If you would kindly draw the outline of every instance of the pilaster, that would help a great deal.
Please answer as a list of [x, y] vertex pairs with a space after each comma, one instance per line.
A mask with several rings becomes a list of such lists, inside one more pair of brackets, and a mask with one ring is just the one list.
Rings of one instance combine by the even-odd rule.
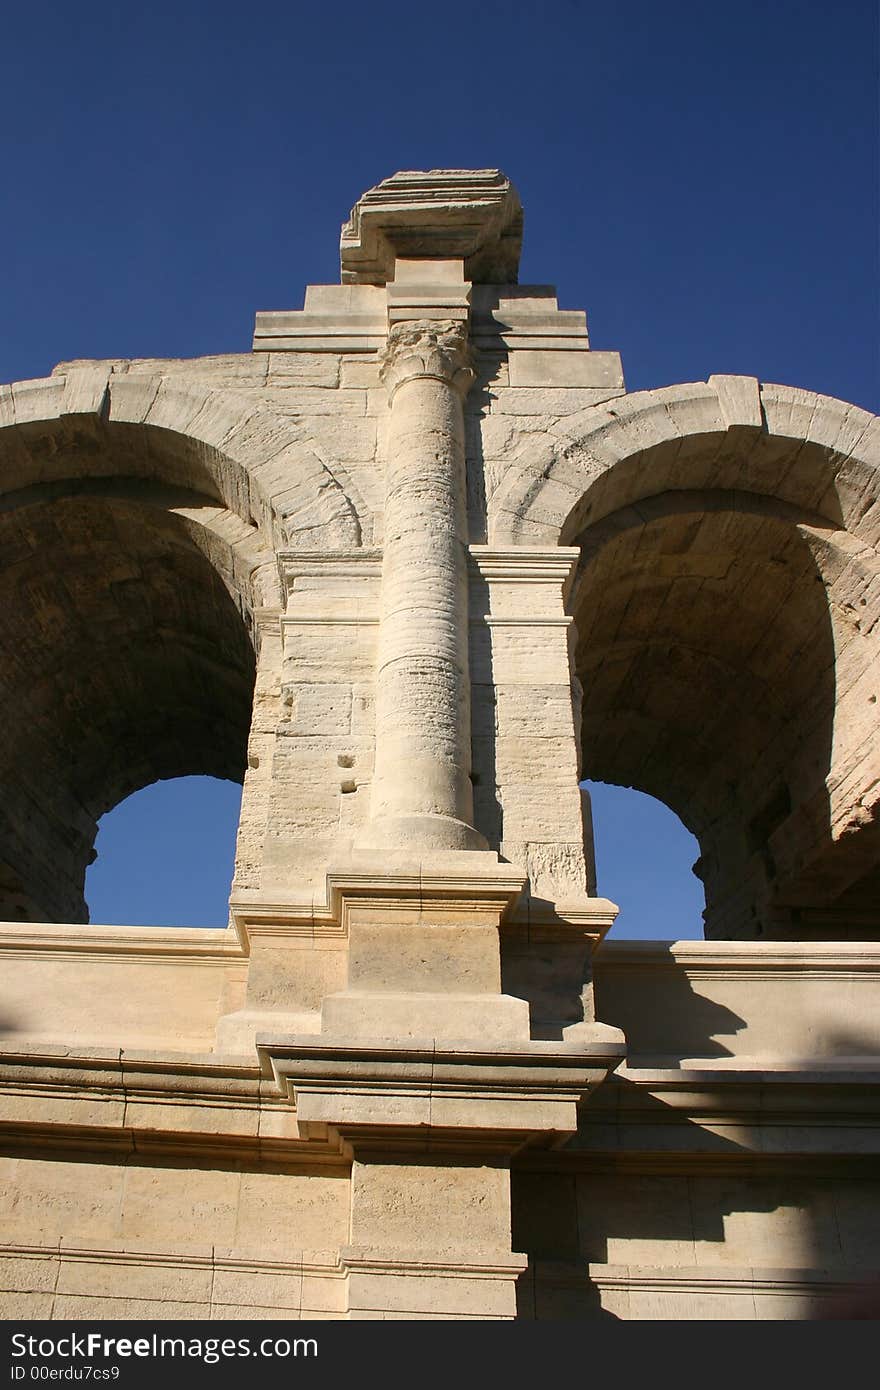
[[575, 632], [565, 602], [579, 552], [571, 548], [504, 548], [471, 545], [471, 652], [475, 752], [481, 822], [495, 830], [490, 838], [505, 858], [522, 865], [529, 875], [533, 900], [580, 903], [595, 889], [591, 828], [579, 782], [580, 688], [573, 675], [571, 653]]
[[576, 1131], [578, 1106], [623, 1057], [624, 1049], [616, 1029], [596, 1030], [591, 1046], [560, 1043], [492, 1044], [415, 1041], [411, 1044], [316, 1039], [261, 1040], [259, 1049], [264, 1069], [296, 1104], [300, 1134], [335, 1142], [352, 1157], [351, 1245], [340, 1251], [348, 1287], [347, 1303], [349, 1319], [470, 1317], [496, 1320], [516, 1317], [517, 1283], [526, 1269], [526, 1257], [512, 1249], [510, 1173], [511, 1157], [526, 1146], [554, 1146]]

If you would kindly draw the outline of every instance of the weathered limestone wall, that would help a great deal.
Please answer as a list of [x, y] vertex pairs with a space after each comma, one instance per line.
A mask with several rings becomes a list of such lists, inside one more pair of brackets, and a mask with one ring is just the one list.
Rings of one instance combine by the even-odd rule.
[[604, 943], [594, 960], [594, 983], [598, 1016], [625, 1029], [630, 1061], [666, 1059], [672, 1065], [686, 1065], [687, 1058], [736, 1058], [737, 1062], [787, 1059], [820, 1065], [836, 1058], [872, 1058], [880, 1053], [880, 999], [877, 994], [880, 957], [875, 943], [611, 942]]
[[[876, 1153], [878, 1112], [873, 1088], [880, 1042], [877, 1005], [879, 955], [876, 945], [621, 942], [605, 944], [594, 963], [597, 1011], [626, 1030], [629, 1057], [585, 1110], [577, 1138], [561, 1155], [524, 1155], [515, 1163], [513, 1177], [514, 1245], [530, 1255], [520, 1290], [520, 1315], [526, 1318], [769, 1319], [864, 1315], [876, 1277], [880, 1233]], [[848, 1113], [846, 1134], [828, 1125], [828, 1103]]]
[[144, 1047], [197, 1053], [213, 1051], [218, 1020], [243, 1004], [249, 965], [234, 932], [223, 929], [76, 927], [72, 925], [10, 924], [0, 928], [2, 979], [0, 986], [0, 1029], [5, 1049], [30, 1048], [47, 1042], [55, 1047]]
[[337, 1267], [337, 1249], [348, 1240], [349, 1184], [347, 1170], [323, 1170], [269, 1161], [248, 1166], [233, 1158], [227, 1165], [215, 1157], [206, 1162], [183, 1154], [153, 1161], [129, 1155], [112, 1160], [98, 1154], [0, 1156], [0, 1195], [3, 1235], [0, 1251], [0, 1293], [4, 1318], [49, 1318], [60, 1320], [337, 1318], [344, 1314], [344, 1282]]
[[[274, 987], [277, 1005], [294, 991], [314, 991], [311, 1003], [319, 1018], [321, 1001], [331, 992], [327, 974], [344, 954], [348, 935], [327, 929], [322, 943], [316, 923], [296, 948], [278, 925], [258, 920], [247, 923], [244, 946], [234, 930], [6, 925], [0, 934], [3, 968], [0, 989], [0, 1031], [6, 1048], [52, 1045], [141, 1047], [238, 1056], [225, 1037], [229, 1016]], [[630, 1064], [685, 1066], [691, 1058], [723, 1065], [820, 1065], [847, 1058], [871, 1059], [880, 1053], [880, 947], [872, 943], [783, 943], [611, 942], [601, 946], [592, 964], [596, 1015], [625, 1031]], [[523, 995], [532, 989], [532, 1024], [560, 1020], [574, 968], [551, 936], [513, 964], [523, 943], [516, 922], [505, 930], [504, 956], [514, 958], [507, 968], [523, 977]], [[372, 926], [367, 915], [356, 931], [359, 975], [364, 985], [386, 949], [401, 980], [409, 967], [401, 954], [407, 935]], [[465, 956], [480, 932], [458, 930], [456, 941], [463, 972], [482, 968], [478, 952]], [[325, 971], [310, 987], [310, 975]]]
[[[227, 933], [181, 933], [178, 964], [168, 960], [170, 931], [118, 933], [103, 949], [59, 952], [61, 929], [6, 931], [4, 977], [24, 1019], [50, 995], [67, 1009], [56, 1018], [63, 1045], [5, 1027], [0, 1119], [0, 1190], [4, 1203], [0, 1285], [6, 1317], [339, 1317], [377, 1306], [376, 1278], [399, 1316], [410, 1316], [434, 1278], [436, 1306], [448, 1316], [496, 1316], [505, 1309], [502, 1250], [456, 1281], [451, 1309], [441, 1275], [414, 1274], [419, 1248], [429, 1247], [432, 1266], [466, 1256], [489, 1212], [480, 1172], [488, 1171], [503, 1231], [512, 1183], [512, 1249], [524, 1253], [515, 1296], [521, 1317], [804, 1317], [854, 1296], [876, 1266], [877, 1020], [880, 1015], [880, 952], [877, 947], [620, 943], [602, 948], [596, 970], [600, 1014], [628, 1028], [630, 1060], [591, 1100], [575, 1140], [562, 1151], [522, 1153], [507, 1171], [390, 1165], [354, 1167], [362, 1207], [351, 1230], [349, 1163], [300, 1133], [296, 1108], [246, 1055], [211, 1050], [203, 1035], [244, 982]], [[138, 936], [158, 961], [119, 959], [120, 942]], [[392, 1238], [409, 1251], [404, 1267], [384, 1269], [381, 1249]], [[829, 1128], [829, 1105], [846, 1109], [847, 1131]], [[471, 1174], [474, 1208], [461, 1190], [461, 1172]], [[490, 1223], [482, 1250], [497, 1239]]]
[[[803, 1317], [853, 1301], [876, 1254], [880, 968], [877, 677], [880, 421], [840, 402], [732, 376], [627, 396], [618, 353], [592, 350], [583, 312], [559, 310], [551, 288], [516, 284], [523, 209], [504, 175], [488, 170], [396, 174], [362, 197], [341, 234], [341, 285], [308, 287], [303, 310], [258, 313], [252, 353], [187, 361], [65, 362], [47, 380], [0, 387], [0, 695], [7, 734], [0, 757], [0, 955], [0, 1306], [5, 1316], [255, 1318]], [[85, 927], [83, 880], [101, 813], [155, 778], [205, 772], [245, 781], [227, 931]], [[708, 937], [707, 943], [601, 945], [617, 909], [598, 895], [585, 777], [638, 786], [670, 804], [700, 839]]]
[[848, 1175], [834, 1177], [828, 1164], [818, 1176], [797, 1176], [780, 1163], [773, 1174], [744, 1175], [732, 1169], [718, 1176], [698, 1166], [678, 1172], [516, 1174], [514, 1180], [514, 1239], [531, 1257], [520, 1295], [520, 1316], [528, 1319], [573, 1320], [601, 1316], [629, 1319], [781, 1320], [868, 1315], [870, 1289], [876, 1281], [878, 1184], [865, 1165], [856, 1165]]

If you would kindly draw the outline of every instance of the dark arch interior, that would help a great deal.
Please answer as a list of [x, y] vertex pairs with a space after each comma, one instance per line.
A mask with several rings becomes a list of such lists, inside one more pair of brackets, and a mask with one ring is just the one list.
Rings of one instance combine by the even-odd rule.
[[85, 921], [84, 876], [93, 851], [98, 818], [131, 793], [158, 779], [201, 773], [240, 781], [244, 772], [255, 673], [247, 603], [211, 539], [197, 543], [198, 527], [187, 517], [148, 502], [133, 488], [105, 496], [89, 488], [67, 495], [38, 495], [0, 515], [0, 687], [5, 733], [0, 752], [0, 915], [13, 920]]
[[702, 851], [698, 869], [706, 890], [705, 934], [716, 937], [793, 936], [808, 934], [809, 910], [830, 905], [820, 892], [814, 900], [797, 888], [806, 850], [822, 832], [829, 837], [826, 780], [831, 760], [835, 705], [835, 649], [826, 579], [819, 559], [834, 528], [826, 519], [763, 496], [712, 490], [696, 492], [664, 492], [607, 515], [572, 539], [583, 552], [573, 609], [578, 632], [577, 671], [583, 686], [583, 777], [639, 789], [665, 802], [697, 837]]

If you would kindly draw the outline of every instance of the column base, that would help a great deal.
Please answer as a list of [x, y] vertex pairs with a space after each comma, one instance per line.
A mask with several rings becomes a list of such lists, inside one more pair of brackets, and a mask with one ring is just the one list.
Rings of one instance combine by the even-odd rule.
[[369, 823], [358, 837], [355, 844], [355, 854], [367, 850], [380, 851], [392, 861], [399, 855], [410, 858], [453, 851], [486, 851], [490, 848], [485, 838], [471, 825], [464, 821], [444, 815], [424, 813], [420, 814], [383, 816]]

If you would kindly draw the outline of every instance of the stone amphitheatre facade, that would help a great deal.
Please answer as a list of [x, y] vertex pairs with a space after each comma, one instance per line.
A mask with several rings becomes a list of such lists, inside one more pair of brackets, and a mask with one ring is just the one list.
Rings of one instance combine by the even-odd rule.
[[[880, 834], [877, 725], [880, 508], [880, 420], [852, 406], [798, 389], [730, 375], [628, 395], [617, 352], [590, 350], [584, 314], [559, 309], [551, 289], [516, 283], [523, 214], [512, 186], [495, 170], [396, 174], [362, 197], [342, 233], [340, 285], [309, 287], [302, 310], [258, 313], [252, 353], [181, 361], [78, 361], [0, 391], [3, 790], [0, 818], [2, 1315], [8, 1318], [777, 1318], [850, 1307], [880, 1263], [877, 1171], [880, 1026]], [[185, 773], [244, 779], [228, 930], [88, 926], [83, 886], [100, 816], [140, 786]], [[602, 942], [617, 909], [596, 892], [585, 777], [641, 788], [670, 805], [700, 840], [707, 941], [674, 945]]]

